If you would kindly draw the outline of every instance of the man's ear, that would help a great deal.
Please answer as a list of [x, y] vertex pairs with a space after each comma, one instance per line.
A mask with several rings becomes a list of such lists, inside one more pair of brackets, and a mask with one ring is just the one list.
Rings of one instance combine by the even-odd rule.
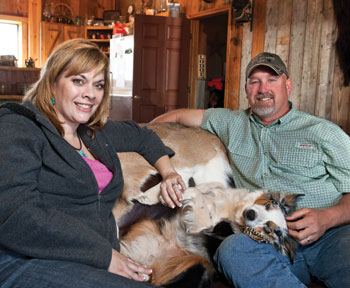
[[287, 80], [286, 78], [286, 88], [289, 96], [290, 92], [291, 94], [292, 88], [292, 81], [289, 77]]

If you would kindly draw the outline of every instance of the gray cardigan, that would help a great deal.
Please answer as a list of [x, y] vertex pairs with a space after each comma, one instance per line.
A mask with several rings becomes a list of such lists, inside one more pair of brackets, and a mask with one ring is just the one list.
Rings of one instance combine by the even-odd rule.
[[82, 157], [62, 138], [54, 127], [30, 102], [21, 105], [13, 103], [4, 104], [0, 109], [0, 250], [11, 251], [27, 257], [72, 261], [107, 269], [111, 259], [111, 248], [119, 250], [119, 245], [116, 235], [116, 224], [111, 211], [116, 200], [123, 191], [123, 177], [119, 160], [115, 152], [133, 151], [140, 154], [152, 165], [162, 156], [167, 154], [172, 156], [173, 152], [165, 146], [154, 132], [146, 128], [141, 128], [133, 121], [108, 121], [102, 130], [97, 131], [94, 139], [90, 138], [90, 131], [83, 125], [79, 125], [78, 132], [85, 144], [99, 160], [107, 166], [113, 174], [113, 178], [100, 195], [94, 174]]

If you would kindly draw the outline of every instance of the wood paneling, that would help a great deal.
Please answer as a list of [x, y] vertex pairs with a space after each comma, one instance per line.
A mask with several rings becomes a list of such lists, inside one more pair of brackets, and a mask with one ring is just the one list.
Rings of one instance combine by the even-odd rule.
[[302, 63], [299, 59], [303, 59], [304, 53], [305, 37], [307, 10], [307, 3], [303, 0], [293, 0], [293, 10], [291, 30], [290, 52], [289, 55], [289, 72], [293, 77], [293, 84], [292, 91], [289, 97], [296, 107], [300, 107], [301, 97], [301, 91], [302, 77], [303, 67]]
[[36, 67], [40, 67], [40, 31], [41, 9], [41, 0], [28, 0], [28, 30], [29, 50], [28, 55], [35, 61], [35, 65]]
[[265, 28], [266, 22], [266, 1], [268, 0], [255, 0], [254, 8], [253, 23], [253, 32], [252, 53], [252, 57], [254, 57], [258, 54], [264, 51]]
[[27, 1], [15, 0], [1, 0], [0, 3], [0, 14], [4, 14], [9, 15], [27, 17], [28, 15], [28, 3]]
[[231, 20], [231, 12], [230, 14], [229, 21], [230, 25], [228, 33], [227, 58], [226, 74], [225, 85], [225, 99], [224, 106], [235, 110], [239, 108], [240, 88], [240, 77], [241, 65], [242, 49], [243, 33], [243, 29], [242, 25], [236, 26], [236, 22]]
[[188, 0], [184, 1], [183, 1], [185, 5], [186, 15], [189, 18], [194, 18], [203, 17], [227, 11], [231, 6], [231, 1], [227, 0], [217, 0], [212, 2], [214, 3], [207, 3], [203, 1], [199, 1]]

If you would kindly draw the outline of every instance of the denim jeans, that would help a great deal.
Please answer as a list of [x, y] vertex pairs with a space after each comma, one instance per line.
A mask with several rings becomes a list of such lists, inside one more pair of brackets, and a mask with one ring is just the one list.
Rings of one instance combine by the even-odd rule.
[[258, 288], [273, 287], [286, 287], [291, 288], [298, 287], [302, 287], [311, 282], [311, 275], [322, 281], [329, 287], [350, 287], [350, 225], [346, 225], [328, 230], [319, 240], [310, 245], [304, 246], [298, 245], [296, 255], [292, 265], [288, 258], [280, 253], [270, 244], [257, 242], [243, 234], [235, 234], [230, 236], [223, 241], [217, 250], [214, 259], [218, 266], [219, 271], [223, 273], [228, 280], [233, 283], [236, 288], [241, 287]]
[[10, 252], [4, 251], [0, 251], [0, 287], [5, 288], [13, 287], [24, 288], [95, 288], [99, 287], [118, 288], [137, 287], [141, 288], [146, 287], [155, 287], [150, 284], [134, 281], [118, 275], [110, 273], [108, 271], [77, 263], [53, 260], [35, 259], [25, 258]]

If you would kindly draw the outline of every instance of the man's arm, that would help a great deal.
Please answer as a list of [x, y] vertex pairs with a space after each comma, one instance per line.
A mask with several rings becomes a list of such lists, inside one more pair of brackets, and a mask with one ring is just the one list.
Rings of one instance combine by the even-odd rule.
[[174, 122], [182, 124], [186, 126], [194, 127], [198, 127], [201, 125], [202, 121], [205, 111], [204, 109], [180, 109], [176, 110], [173, 110], [161, 115], [157, 117], [151, 121], [152, 123], [167, 122]]

